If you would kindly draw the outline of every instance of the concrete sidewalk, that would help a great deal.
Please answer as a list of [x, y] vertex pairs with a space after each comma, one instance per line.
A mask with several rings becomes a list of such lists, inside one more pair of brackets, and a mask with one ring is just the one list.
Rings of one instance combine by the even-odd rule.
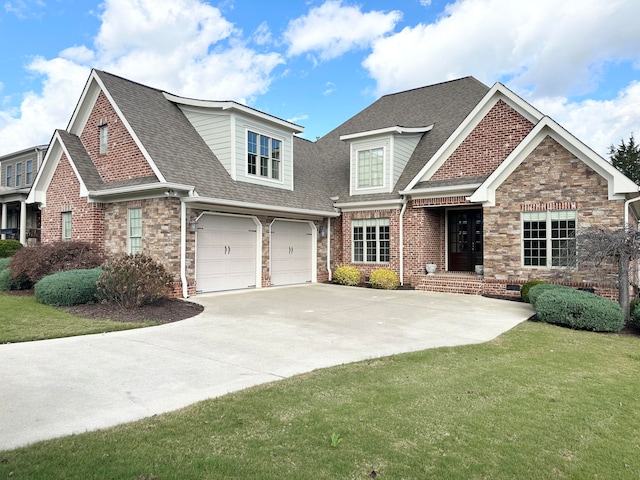
[[180, 408], [202, 400], [320, 368], [377, 357], [443, 346], [451, 346], [489, 341], [534, 314], [530, 305], [475, 296], [405, 291], [387, 291], [317, 284], [198, 296], [193, 300], [205, 306], [204, 312], [191, 319], [155, 327], [103, 334], [15, 344], [0, 345], [0, 450], [10, 449], [37, 441], [112, 426]]

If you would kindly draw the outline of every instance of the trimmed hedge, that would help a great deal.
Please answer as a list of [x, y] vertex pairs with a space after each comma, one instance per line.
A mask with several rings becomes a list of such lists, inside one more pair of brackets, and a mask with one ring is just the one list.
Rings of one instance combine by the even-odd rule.
[[537, 285], [550, 283], [550, 282], [542, 280], [533, 280], [527, 282], [523, 284], [520, 291], [521, 299], [525, 302], [529, 303], [529, 290], [533, 287]]
[[533, 286], [529, 289], [528, 296], [529, 303], [535, 307], [538, 297], [545, 292], [552, 290], [574, 290], [569, 287], [564, 286], [556, 284], [548, 283], [541, 283]]
[[333, 281], [338, 284], [342, 285], [355, 286], [359, 285], [361, 282], [361, 274], [359, 270], [355, 267], [348, 265], [343, 265], [336, 269], [333, 275]]
[[620, 306], [616, 303], [610, 300], [591, 293], [567, 288], [560, 289], [548, 289], [538, 296], [535, 303], [536, 313], [539, 320], [543, 322], [564, 326], [574, 329], [589, 330], [603, 332], [618, 332], [624, 327], [625, 315]]
[[399, 284], [399, 280], [397, 275], [394, 271], [387, 269], [381, 268], [373, 271], [370, 276], [369, 281], [372, 288], [392, 290], [398, 288]]
[[19, 241], [15, 240], [0, 240], [0, 258], [8, 258], [12, 256], [19, 250], [24, 247]]
[[8, 291], [12, 289], [13, 282], [11, 278], [11, 271], [9, 268], [5, 268], [0, 270], [0, 291]]
[[101, 267], [88, 270], [72, 270], [55, 273], [45, 277], [35, 284], [34, 289], [34, 295], [37, 301], [41, 303], [53, 306], [70, 306], [89, 303], [96, 303], [96, 298], [97, 288], [96, 283], [102, 272]]

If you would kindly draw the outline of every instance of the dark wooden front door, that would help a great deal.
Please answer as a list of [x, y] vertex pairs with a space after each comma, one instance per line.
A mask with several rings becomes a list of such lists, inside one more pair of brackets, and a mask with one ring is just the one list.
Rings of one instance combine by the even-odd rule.
[[474, 209], [472, 210], [451, 210], [448, 214], [448, 270], [469, 272], [475, 270], [475, 265], [483, 265], [483, 246], [482, 209]]

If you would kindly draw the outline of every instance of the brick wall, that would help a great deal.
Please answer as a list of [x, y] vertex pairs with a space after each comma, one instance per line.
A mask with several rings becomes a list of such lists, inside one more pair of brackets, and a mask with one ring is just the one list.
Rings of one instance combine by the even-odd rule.
[[[82, 142], [96, 167], [100, 175], [105, 182], [111, 182], [155, 175], [153, 171], [124, 125], [121, 121], [105, 95], [101, 92], [80, 137]], [[108, 145], [106, 154], [100, 154], [99, 126], [108, 125]]]
[[102, 247], [104, 240], [104, 205], [96, 203], [87, 203], [87, 198], [80, 198], [80, 184], [65, 154], [63, 154], [46, 193], [46, 207], [41, 210], [41, 242], [46, 243], [62, 240], [62, 212], [72, 211], [72, 240], [91, 242]]
[[533, 128], [533, 124], [519, 114], [500, 99], [496, 104], [465, 139], [431, 178], [431, 180], [438, 180], [462, 177], [471, 177], [481, 175], [488, 175], [493, 172]]
[[[567, 208], [577, 208], [577, 230], [593, 227], [617, 229], [622, 227], [624, 201], [609, 201], [607, 182], [593, 170], [576, 158], [550, 137], [546, 137], [496, 191], [496, 206], [484, 208], [484, 270], [485, 278], [515, 282], [537, 279], [556, 280], [563, 271], [558, 269], [522, 266], [521, 251], [521, 211], [540, 210]], [[566, 280], [577, 283], [602, 283], [601, 272], [577, 270]]]

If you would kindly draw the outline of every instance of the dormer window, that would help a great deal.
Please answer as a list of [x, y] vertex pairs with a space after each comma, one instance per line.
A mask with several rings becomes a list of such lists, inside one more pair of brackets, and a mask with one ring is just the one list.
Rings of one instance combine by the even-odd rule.
[[358, 188], [379, 187], [383, 185], [384, 171], [384, 153], [383, 148], [373, 148], [375, 149], [361, 150], [357, 152], [357, 172], [358, 178], [357, 182]]
[[271, 137], [248, 131], [247, 136], [247, 174], [254, 175], [274, 180], [280, 180], [281, 176], [282, 141]]
[[108, 125], [104, 124], [99, 127], [99, 153], [102, 154], [106, 154], [107, 152], [108, 136]]

